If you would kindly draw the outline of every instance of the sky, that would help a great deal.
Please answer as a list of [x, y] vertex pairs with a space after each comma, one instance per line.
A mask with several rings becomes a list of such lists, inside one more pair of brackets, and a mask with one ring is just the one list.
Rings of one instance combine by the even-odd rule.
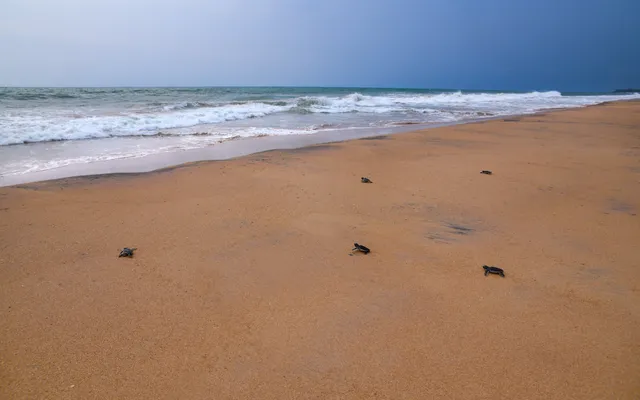
[[640, 86], [640, 0], [167, 0], [0, 0], [0, 85], [13, 86], [317, 86], [447, 88], [456, 89], [601, 91]]

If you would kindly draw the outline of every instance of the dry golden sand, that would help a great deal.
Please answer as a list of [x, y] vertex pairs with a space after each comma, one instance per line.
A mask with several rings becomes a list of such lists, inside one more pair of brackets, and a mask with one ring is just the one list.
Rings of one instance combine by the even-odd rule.
[[[0, 189], [0, 398], [13, 399], [640, 399], [640, 215], [640, 102], [627, 102], [299, 149], [264, 153], [229, 161], [203, 163], [147, 174], [69, 179]], [[507, 277], [483, 276], [482, 264], [504, 267]], [[355, 241], [372, 248], [370, 255], [348, 255]], [[134, 259], [117, 258], [119, 247], [138, 246]], [[360, 184], [360, 176], [370, 176], [374, 184]], [[482, 168], [495, 171], [492, 177], [478, 173]]]

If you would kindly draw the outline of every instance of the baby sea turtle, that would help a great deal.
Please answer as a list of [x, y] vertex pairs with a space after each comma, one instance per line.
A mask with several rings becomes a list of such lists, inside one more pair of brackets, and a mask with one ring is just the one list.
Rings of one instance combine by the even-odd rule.
[[505, 277], [505, 275], [503, 269], [497, 267], [491, 266], [483, 265], [483, 269], [485, 270], [484, 275], [486, 276], [489, 274], [496, 274], [502, 276], [500, 277]]
[[365, 246], [361, 245], [357, 243], [354, 243], [354, 249], [353, 247], [352, 251], [359, 251], [364, 253], [365, 255], [369, 253], [370, 251], [370, 249]]
[[492, 171], [488, 170], [483, 170], [480, 172], [481, 174], [492, 175]]
[[373, 183], [369, 178], [365, 177], [361, 177], [361, 182], [364, 183]]
[[125, 248], [120, 252], [119, 257], [133, 257], [134, 253], [134, 251], [138, 248]]

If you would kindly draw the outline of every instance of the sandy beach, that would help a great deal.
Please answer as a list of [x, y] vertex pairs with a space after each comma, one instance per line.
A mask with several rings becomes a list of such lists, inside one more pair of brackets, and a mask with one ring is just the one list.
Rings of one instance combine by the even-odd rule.
[[[640, 391], [640, 102], [621, 102], [602, 105], [246, 156], [235, 160], [196, 163], [151, 173], [84, 177], [0, 188], [0, 399], [639, 399]], [[483, 276], [483, 264], [504, 268], [506, 277]], [[368, 255], [350, 253], [354, 241], [372, 248]], [[134, 258], [118, 258], [119, 248], [137, 247]], [[371, 177], [372, 184], [360, 184], [361, 176]]]

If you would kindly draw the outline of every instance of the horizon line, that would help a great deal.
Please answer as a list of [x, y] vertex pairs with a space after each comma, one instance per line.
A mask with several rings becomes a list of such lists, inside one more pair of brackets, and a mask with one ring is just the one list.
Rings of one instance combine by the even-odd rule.
[[418, 90], [441, 91], [482, 92], [516, 92], [514, 93], [543, 92], [556, 91], [562, 93], [611, 93], [617, 91], [640, 91], [640, 90], [620, 88], [612, 89], [605, 91], [570, 91], [555, 89], [476, 89], [461, 88], [421, 87], [376, 86], [309, 86], [305, 85], [301, 86], [291, 85], [203, 85], [199, 86], [183, 85], [168, 85], [164, 86], [146, 85], [126, 85], [104, 86], [95, 85], [83, 86], [65, 86], [49, 85], [45, 86], [29, 85], [24, 86], [20, 85], [0, 85], [0, 89], [6, 89], [10, 88], [15, 89], [189, 89], [212, 88], [256, 88], [260, 89], [269, 88], [304, 89], [362, 89], [395, 90]]

